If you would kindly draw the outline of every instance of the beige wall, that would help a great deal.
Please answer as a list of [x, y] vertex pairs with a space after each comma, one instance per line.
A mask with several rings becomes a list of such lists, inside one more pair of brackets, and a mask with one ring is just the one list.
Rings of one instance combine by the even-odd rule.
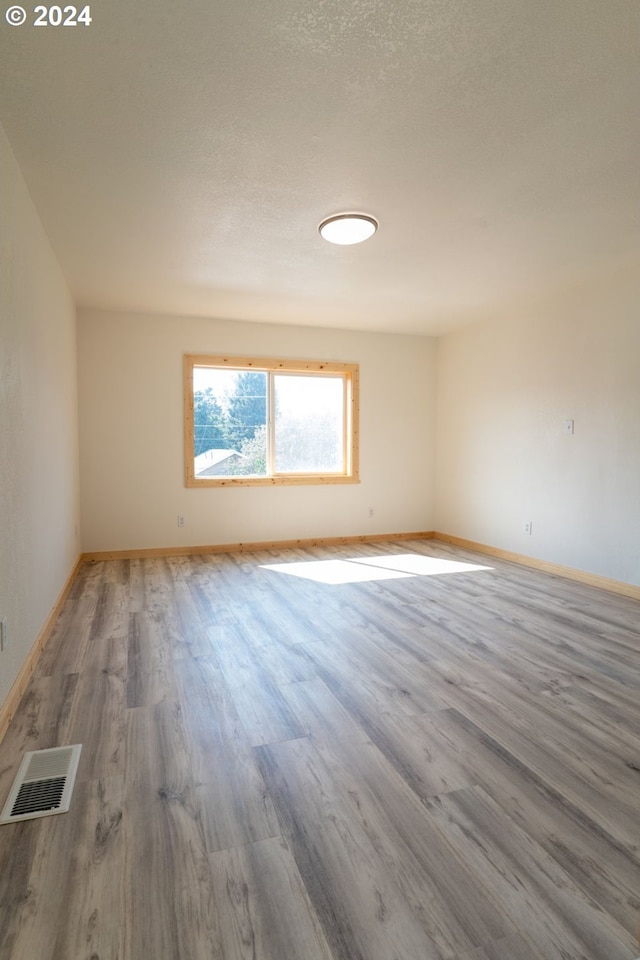
[[77, 415], [75, 340], [75, 312], [72, 300], [3, 131], [0, 126], [0, 445], [0, 616], [7, 619], [9, 645], [0, 656], [0, 704], [4, 700], [79, 554]]
[[[475, 541], [640, 585], [640, 279], [637, 267], [628, 262], [579, 287], [499, 321], [473, 326], [441, 339], [438, 348], [438, 395], [436, 523], [439, 530]], [[575, 434], [566, 433], [565, 420], [575, 420]], [[532, 520], [533, 535], [524, 534], [524, 523]]]
[[[435, 410], [435, 342], [426, 338], [225, 321], [80, 311], [78, 322], [83, 550], [95, 551], [355, 535], [432, 529], [434, 420]], [[360, 363], [360, 484], [196, 489], [185, 489], [183, 478], [183, 402], [182, 359], [184, 352], [318, 359]], [[187, 524], [180, 530], [175, 519], [183, 514]], [[367, 515], [370, 505], [376, 510], [373, 519]]]

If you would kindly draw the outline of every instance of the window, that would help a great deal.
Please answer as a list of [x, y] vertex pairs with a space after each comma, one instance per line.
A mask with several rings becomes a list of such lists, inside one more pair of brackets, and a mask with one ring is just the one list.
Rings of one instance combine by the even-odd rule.
[[185, 397], [185, 481], [188, 487], [252, 484], [341, 483], [358, 481], [357, 439], [358, 435], [358, 366], [354, 364], [188, 355], [184, 359]]

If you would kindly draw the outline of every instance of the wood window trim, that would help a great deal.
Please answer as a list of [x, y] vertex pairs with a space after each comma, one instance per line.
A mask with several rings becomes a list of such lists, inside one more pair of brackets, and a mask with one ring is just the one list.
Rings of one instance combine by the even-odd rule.
[[[184, 414], [184, 455], [185, 487], [190, 488], [206, 488], [211, 487], [346, 484], [359, 483], [359, 364], [303, 360], [289, 360], [219, 355], [185, 354], [183, 360]], [[230, 476], [199, 478], [195, 476], [194, 465], [195, 437], [194, 413], [193, 368], [207, 366], [223, 369], [252, 370], [270, 373], [282, 372], [296, 374], [338, 374], [345, 379], [347, 394], [345, 406], [345, 454], [346, 472], [338, 474], [296, 474], [255, 477]]]

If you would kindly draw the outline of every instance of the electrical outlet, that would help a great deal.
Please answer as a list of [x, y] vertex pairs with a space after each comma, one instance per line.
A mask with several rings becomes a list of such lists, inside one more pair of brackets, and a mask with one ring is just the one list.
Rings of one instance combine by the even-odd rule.
[[7, 621], [5, 617], [0, 620], [0, 652], [3, 652], [7, 648], [8, 644], [8, 640]]
[[524, 531], [526, 535], [532, 535], [532, 521], [526, 521], [524, 525]]
[[572, 419], [569, 419], [565, 420], [565, 429], [566, 433], [570, 434], [574, 434], [574, 420]]
[[185, 525], [185, 517], [181, 515], [177, 515], [177, 526], [180, 527], [184, 527]]
[[373, 518], [375, 514], [375, 510], [373, 506], [370, 506], [368, 510], [368, 514], [369, 518]]

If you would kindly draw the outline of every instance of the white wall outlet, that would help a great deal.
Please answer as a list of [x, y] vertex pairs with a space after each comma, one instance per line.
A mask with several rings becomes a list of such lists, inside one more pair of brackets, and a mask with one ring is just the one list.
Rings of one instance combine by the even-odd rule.
[[574, 419], [566, 419], [565, 422], [565, 430], [567, 434], [574, 434]]
[[177, 526], [180, 527], [184, 527], [185, 525], [185, 517], [182, 515], [178, 515], [177, 518]]
[[369, 518], [373, 518], [375, 514], [375, 508], [372, 506], [371, 505], [368, 509], [368, 514]]
[[524, 525], [524, 531], [526, 535], [532, 535], [532, 521], [526, 521]]
[[8, 638], [7, 619], [3, 617], [0, 621], [0, 652], [2, 652], [7, 648], [8, 644]]

